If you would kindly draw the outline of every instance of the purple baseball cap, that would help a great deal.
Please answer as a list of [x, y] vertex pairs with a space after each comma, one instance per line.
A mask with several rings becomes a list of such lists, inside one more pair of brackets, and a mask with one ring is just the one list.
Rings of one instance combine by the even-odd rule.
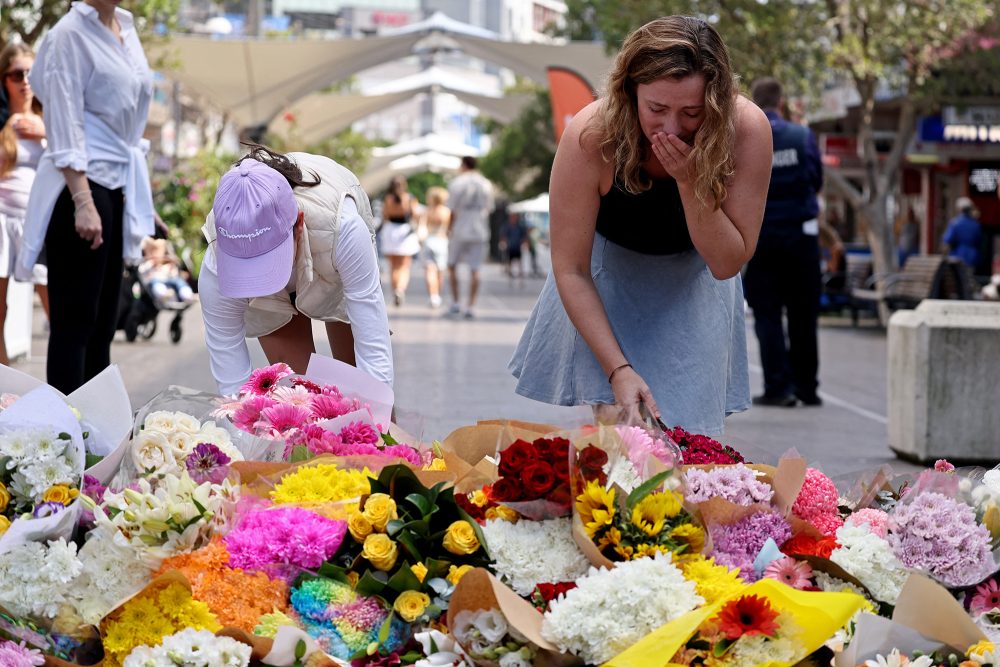
[[284, 288], [288, 283], [294, 263], [295, 245], [293, 230], [298, 214], [298, 207], [289, 183], [279, 172], [253, 158], [247, 158], [221, 177], [213, 206], [216, 230], [216, 254], [220, 292], [228, 298], [251, 298], [273, 294]]

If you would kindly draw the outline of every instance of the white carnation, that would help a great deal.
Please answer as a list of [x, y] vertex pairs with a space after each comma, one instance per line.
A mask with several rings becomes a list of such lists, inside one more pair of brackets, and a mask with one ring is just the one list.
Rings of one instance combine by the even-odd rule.
[[0, 581], [5, 582], [0, 588], [0, 605], [15, 616], [42, 616], [54, 619], [61, 605], [67, 600], [65, 594], [71, 583], [82, 570], [82, 564], [76, 557], [76, 545], [60, 539], [46, 545], [36, 542], [29, 542], [18, 546], [0, 555]]
[[832, 552], [830, 560], [839, 565], [863, 584], [877, 600], [894, 605], [900, 593], [908, 575], [907, 569], [895, 556], [888, 542], [870, 531], [870, 526], [866, 523], [859, 525], [846, 524], [837, 530], [836, 539], [840, 547]]
[[490, 520], [482, 527], [488, 550], [494, 561], [494, 569], [519, 595], [529, 596], [538, 583], [554, 583], [574, 581], [586, 573], [591, 566], [573, 539], [571, 519], [566, 518], [541, 521], [530, 521], [524, 520], [514, 523], [503, 520]]
[[672, 562], [671, 555], [659, 553], [652, 557], [619, 563], [611, 570], [591, 568], [587, 575], [577, 581], [577, 587], [552, 602], [544, 617], [542, 635], [557, 645], [560, 650], [571, 652], [590, 664], [601, 664], [623, 651], [657, 628], [704, 603], [704, 599], [695, 593], [695, 583], [686, 579]]

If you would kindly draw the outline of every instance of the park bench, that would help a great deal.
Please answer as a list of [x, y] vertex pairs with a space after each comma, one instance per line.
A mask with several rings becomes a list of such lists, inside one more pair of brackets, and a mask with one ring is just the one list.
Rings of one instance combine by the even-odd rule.
[[872, 276], [867, 279], [864, 286], [851, 289], [851, 303], [852, 323], [856, 326], [858, 322], [858, 311], [863, 310], [876, 310], [883, 304], [890, 312], [896, 310], [914, 308], [924, 299], [940, 296], [945, 275], [951, 270], [942, 255], [914, 255], [909, 257], [900, 271], [886, 276], [879, 280], [877, 276]]

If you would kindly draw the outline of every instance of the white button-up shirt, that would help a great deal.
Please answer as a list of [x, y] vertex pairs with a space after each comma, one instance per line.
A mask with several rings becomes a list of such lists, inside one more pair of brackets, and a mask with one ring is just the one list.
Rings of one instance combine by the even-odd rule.
[[88, 179], [110, 189], [124, 188], [125, 196], [124, 245], [126, 257], [139, 257], [141, 238], [153, 233], [153, 206], [145, 155], [149, 144], [143, 138], [152, 92], [152, 72], [137, 36], [131, 12], [118, 8], [114, 11], [122, 32], [120, 41], [100, 20], [96, 9], [82, 2], [74, 2], [70, 11], [44, 36], [29, 78], [35, 96], [43, 103], [48, 145], [42, 157], [26, 213], [24, 251], [19, 268], [32, 266], [42, 246], [53, 208], [65, 185], [60, 169], [68, 168], [86, 173]]

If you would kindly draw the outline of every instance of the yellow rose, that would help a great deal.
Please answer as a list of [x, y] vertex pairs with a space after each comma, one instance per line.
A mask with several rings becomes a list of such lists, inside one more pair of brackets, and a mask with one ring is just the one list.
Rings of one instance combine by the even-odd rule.
[[451, 565], [448, 573], [446, 577], [447, 581], [454, 586], [457, 585], [461, 578], [468, 572], [475, 568], [470, 565], [464, 565], [457, 567], [455, 565]]
[[0, 512], [3, 512], [7, 507], [11, 499], [11, 496], [5, 485], [0, 481]]
[[365, 517], [370, 521], [375, 530], [384, 531], [388, 522], [398, 518], [396, 504], [394, 500], [388, 495], [380, 493], [369, 495], [365, 503], [363, 512]]
[[370, 561], [374, 567], [383, 571], [390, 571], [396, 562], [398, 554], [397, 544], [385, 534], [375, 533], [367, 536], [364, 541], [363, 545], [362, 556]]
[[478, 489], [470, 494], [470, 502], [477, 507], [483, 507], [487, 505], [489, 501], [489, 499], [486, 493], [480, 489]]
[[446, 461], [442, 458], [434, 458], [429, 464], [424, 466], [423, 469], [425, 471], [447, 471], [447, 465]]
[[490, 520], [499, 519], [507, 521], [511, 523], [517, 523], [521, 515], [515, 510], [509, 507], [502, 505], [497, 506], [486, 509], [485, 517]]
[[4, 515], [0, 515], [0, 535], [3, 535], [11, 525], [11, 521]]
[[64, 485], [55, 485], [46, 490], [43, 495], [43, 502], [56, 502], [65, 506], [68, 505], [78, 496], [79, 492], [77, 489], [71, 489]]
[[411, 565], [410, 568], [411, 570], [421, 583], [424, 581], [428, 571], [426, 566], [422, 563], [416, 563], [415, 565]]
[[445, 549], [451, 553], [458, 555], [466, 555], [471, 554], [479, 549], [480, 544], [475, 532], [471, 524], [464, 520], [460, 520], [452, 523], [448, 528], [443, 540], [443, 545]]
[[360, 512], [353, 512], [348, 519], [348, 529], [353, 538], [358, 542], [364, 542], [366, 537], [372, 533], [373, 527], [370, 521]]
[[411, 590], [407, 590], [400, 594], [394, 603], [393, 608], [405, 622], [411, 623], [415, 621], [423, 615], [425, 610], [430, 603], [430, 599], [427, 594]]

